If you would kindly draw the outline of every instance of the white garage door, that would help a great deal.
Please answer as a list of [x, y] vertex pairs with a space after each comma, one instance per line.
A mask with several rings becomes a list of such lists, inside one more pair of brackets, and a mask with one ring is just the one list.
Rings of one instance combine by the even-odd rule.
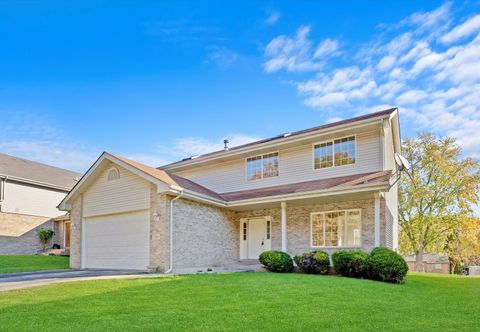
[[90, 268], [115, 269], [134, 269], [145, 270], [149, 264], [149, 211], [141, 211], [143, 212], [128, 213], [109, 216], [86, 218], [84, 220], [84, 240], [85, 248], [84, 257], [85, 261], [84, 268]]

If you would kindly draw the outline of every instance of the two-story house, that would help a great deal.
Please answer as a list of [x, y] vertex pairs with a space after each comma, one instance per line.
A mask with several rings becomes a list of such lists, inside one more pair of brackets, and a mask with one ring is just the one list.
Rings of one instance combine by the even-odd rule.
[[62, 202], [60, 208], [70, 212], [72, 226], [71, 237], [71, 266], [75, 268], [157, 269], [168, 272], [187, 268], [224, 267], [232, 266], [243, 260], [258, 259], [259, 254], [266, 250], [281, 250], [293, 255], [309, 250], [320, 249], [331, 252], [340, 248], [360, 248], [368, 251], [378, 245], [396, 249], [398, 240], [396, 171], [395, 155], [401, 149], [398, 109], [383, 111], [283, 135], [228, 149], [190, 158], [155, 169], [110, 153], [103, 153]]
[[42, 248], [38, 238], [37, 229], [46, 228], [54, 230], [55, 234], [52, 242], [63, 248], [69, 248], [69, 236], [70, 230], [68, 216], [57, 208], [58, 203], [65, 197], [82, 174], [48, 165], [0, 153], [0, 254], [33, 254]]

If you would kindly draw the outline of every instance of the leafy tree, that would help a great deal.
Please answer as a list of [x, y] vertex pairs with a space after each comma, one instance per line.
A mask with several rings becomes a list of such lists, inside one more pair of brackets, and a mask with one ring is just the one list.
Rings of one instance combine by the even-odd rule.
[[446, 238], [444, 250], [449, 257], [450, 263], [450, 272], [453, 273], [461, 266], [475, 260], [477, 255], [480, 253], [480, 219], [463, 216], [459, 216], [455, 225], [456, 227], [451, 228]]
[[42, 251], [45, 252], [46, 250], [46, 246], [53, 236], [55, 234], [53, 230], [49, 229], [42, 228], [37, 231], [37, 232], [39, 239], [42, 245]]
[[478, 191], [480, 180], [480, 165], [477, 160], [470, 158], [462, 158], [461, 151], [454, 138], [446, 137], [442, 138], [431, 134], [422, 134], [416, 139], [405, 140], [403, 147], [403, 154], [412, 163], [412, 168], [404, 172], [399, 188], [400, 192], [399, 201], [399, 222], [401, 227], [400, 248], [402, 252], [416, 254], [417, 271], [423, 271], [423, 255], [426, 250], [444, 247], [448, 237], [452, 230], [461, 227], [458, 216], [471, 216], [473, 205], [479, 202]]

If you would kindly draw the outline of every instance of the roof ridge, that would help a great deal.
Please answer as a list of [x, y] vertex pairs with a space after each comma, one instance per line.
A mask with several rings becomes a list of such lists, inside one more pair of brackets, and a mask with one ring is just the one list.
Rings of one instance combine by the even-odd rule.
[[[333, 122], [296, 131], [288, 133], [288, 136], [285, 136], [285, 134], [272, 137], [236, 146], [233, 147], [226, 151], [236, 150], [246, 147], [268, 142], [287, 137], [289, 137], [319, 130], [356, 122], [383, 115], [390, 114], [399, 109], [397, 107], [393, 107], [388, 109], [376, 112], [360, 115], [355, 117]], [[167, 168], [171, 166], [180, 164], [186, 161], [192, 160], [192, 157], [187, 157], [187, 158], [174, 162], [157, 167], [157, 169], [163, 169]], [[225, 150], [218, 150], [212, 152], [206, 153], [202, 155], [195, 156], [195, 159], [212, 156], [219, 153], [225, 152]]]

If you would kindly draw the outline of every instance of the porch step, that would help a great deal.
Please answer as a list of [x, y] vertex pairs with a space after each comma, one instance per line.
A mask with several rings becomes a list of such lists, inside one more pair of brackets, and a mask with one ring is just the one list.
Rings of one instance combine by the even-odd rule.
[[65, 248], [63, 249], [48, 249], [44, 252], [38, 252], [38, 255], [46, 255], [65, 256], [69, 256], [70, 254], [70, 249], [65, 249]]

